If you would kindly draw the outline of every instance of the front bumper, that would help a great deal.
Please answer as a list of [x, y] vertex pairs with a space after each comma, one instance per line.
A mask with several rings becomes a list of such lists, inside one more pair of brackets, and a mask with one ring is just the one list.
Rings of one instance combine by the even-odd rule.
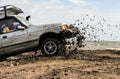
[[65, 44], [69, 49], [73, 49], [73, 50], [77, 48], [78, 47], [84, 47], [85, 46], [84, 43], [84, 37], [80, 35], [76, 35], [76, 37], [68, 38], [65, 39]]
[[65, 53], [67, 55], [71, 52], [69, 51], [76, 50], [81, 47], [84, 47], [85, 45], [83, 37], [84, 39], [84, 37], [78, 34], [79, 35], [77, 35], [74, 37], [68, 38], [64, 38], [64, 42], [62, 44], [62, 49]]
[[79, 29], [76, 27], [71, 27], [63, 31], [61, 31], [59, 38], [61, 41], [62, 46], [62, 50], [65, 50], [63, 51], [68, 52], [72, 50], [77, 50], [78, 47], [82, 47], [85, 46], [84, 41], [85, 37], [84, 39], [84, 35], [81, 34]]

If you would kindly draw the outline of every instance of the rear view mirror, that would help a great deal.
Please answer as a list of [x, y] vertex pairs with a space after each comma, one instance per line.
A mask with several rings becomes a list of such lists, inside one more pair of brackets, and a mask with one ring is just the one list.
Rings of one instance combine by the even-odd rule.
[[31, 16], [26, 16], [26, 19], [28, 22]]

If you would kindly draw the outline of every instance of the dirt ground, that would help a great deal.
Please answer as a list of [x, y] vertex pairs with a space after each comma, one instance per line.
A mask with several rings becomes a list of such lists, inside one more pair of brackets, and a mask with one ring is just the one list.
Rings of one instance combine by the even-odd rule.
[[69, 55], [65, 57], [63, 56], [49, 57], [45, 57], [39, 53], [35, 55], [33, 52], [26, 53], [20, 54], [16, 56], [12, 56], [7, 58], [7, 59], [0, 62], [0, 79], [120, 79], [120, 51], [114, 51], [96, 50], [91, 50], [93, 51], [87, 50], [83, 50], [81, 51], [72, 51]]

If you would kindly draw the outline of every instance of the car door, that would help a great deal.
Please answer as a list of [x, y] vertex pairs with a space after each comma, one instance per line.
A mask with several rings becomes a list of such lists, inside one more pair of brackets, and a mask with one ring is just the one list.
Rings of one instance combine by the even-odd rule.
[[2, 55], [4, 53], [2, 45], [2, 39], [0, 34], [0, 55]]
[[[13, 18], [7, 18], [9, 19], [2, 20], [0, 23], [0, 24], [2, 28], [0, 29], [2, 30], [1, 33], [1, 37], [2, 47], [4, 50], [4, 52], [9, 54], [11, 52], [16, 52], [14, 51], [18, 52], [17, 51], [26, 49], [28, 46], [28, 41], [27, 43], [28, 37], [27, 29], [22, 30], [24, 29], [19, 30], [21, 29], [17, 30], [14, 30], [14, 23], [16, 22], [21, 23], [19, 22]], [[7, 32], [3, 33], [3, 31], [4, 27], [3, 26], [4, 24], [4, 26], [9, 28], [9, 32]]]
[[1, 38], [2, 46], [4, 49], [5, 53], [13, 52], [26, 49], [28, 46], [27, 40], [28, 38], [27, 29], [23, 30], [20, 30], [8, 33], [2, 34], [1, 33]]

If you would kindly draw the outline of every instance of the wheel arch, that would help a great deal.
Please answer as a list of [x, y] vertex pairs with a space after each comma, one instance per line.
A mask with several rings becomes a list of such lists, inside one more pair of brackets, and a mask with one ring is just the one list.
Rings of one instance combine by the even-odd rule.
[[53, 32], [49, 32], [42, 34], [39, 39], [39, 46], [41, 50], [41, 45], [44, 40], [45, 39], [51, 37], [49, 38], [54, 38], [58, 39], [57, 34]]

